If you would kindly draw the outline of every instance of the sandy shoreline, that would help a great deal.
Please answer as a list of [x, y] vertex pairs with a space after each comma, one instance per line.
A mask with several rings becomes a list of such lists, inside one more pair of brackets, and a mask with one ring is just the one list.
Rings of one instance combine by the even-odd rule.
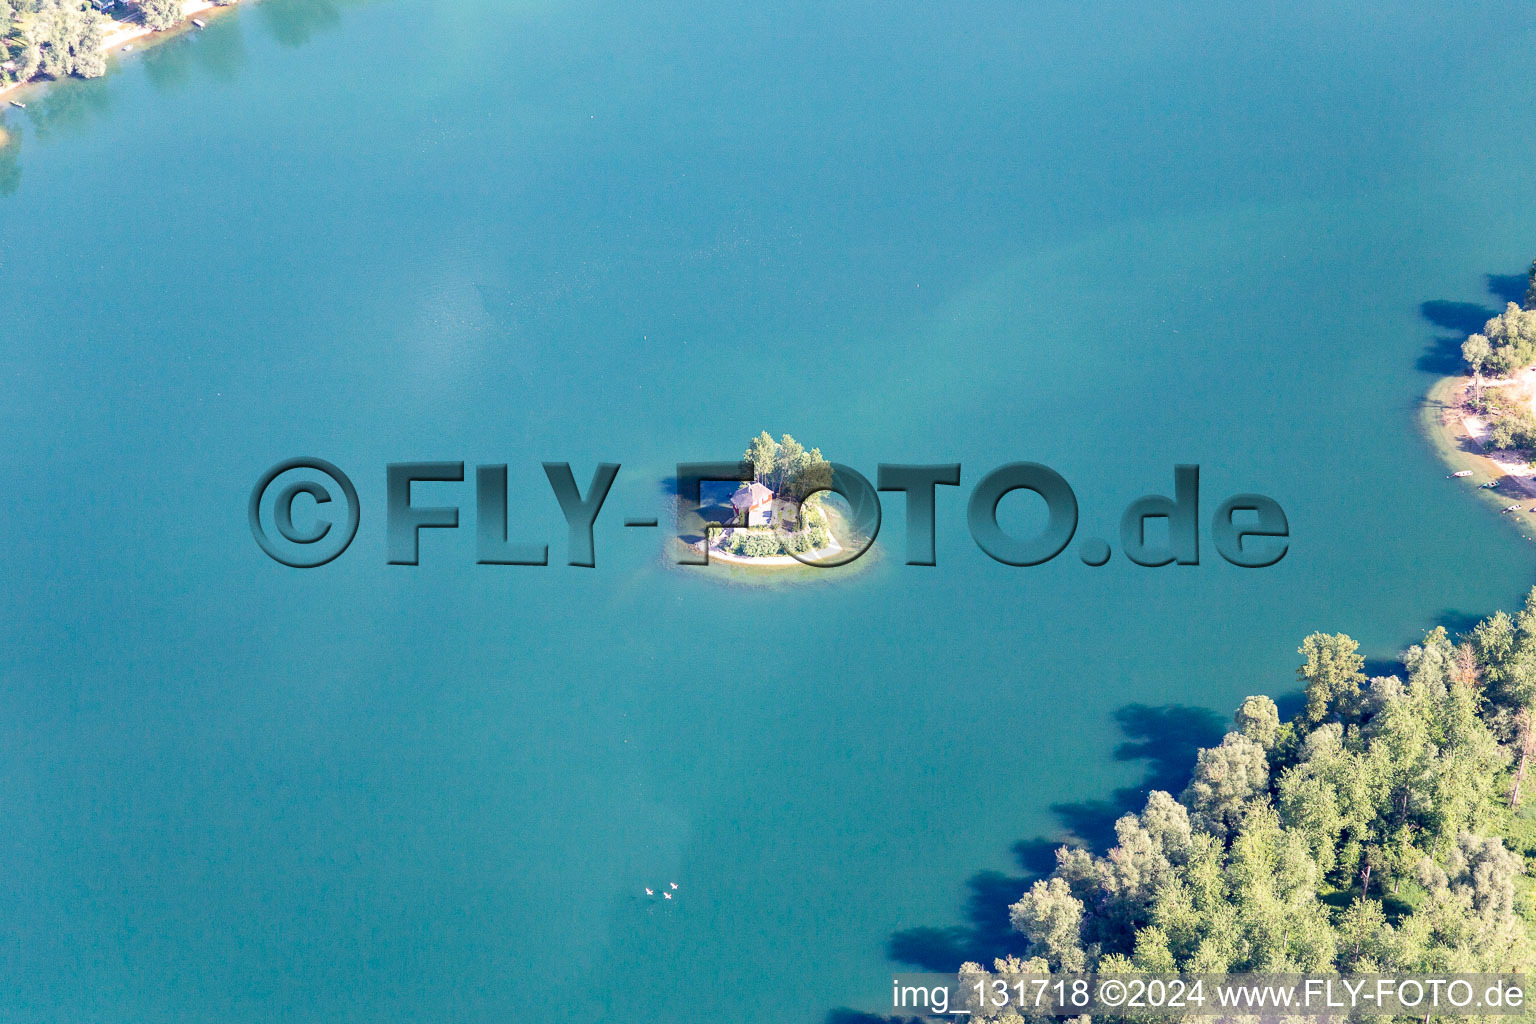
[[[1455, 480], [1502, 509], [1517, 503], [1521, 508], [1508, 514], [1530, 538], [1536, 526], [1536, 466], [1514, 454], [1485, 448], [1489, 427], [1484, 417], [1466, 412], [1462, 407], [1462, 397], [1473, 380], [1465, 375], [1443, 377], [1431, 388], [1423, 403], [1425, 433], [1451, 472], [1471, 470], [1472, 476]], [[1525, 379], [1518, 377], [1508, 382], [1485, 382], [1485, 387], [1530, 386]], [[1499, 485], [1495, 488], [1482, 488], [1477, 485], [1492, 481]]]
[[[107, 52], [140, 38], [153, 34], [157, 30], [152, 30], [141, 24], [123, 24], [119, 29], [108, 34], [101, 47], [103, 52]], [[209, 0], [184, 0], [181, 21], [185, 22], [199, 14], [213, 9], [216, 5]]]
[[[220, 9], [220, 5], [215, 4], [209, 0], [183, 0], [182, 20], [167, 30], [153, 30], [140, 23], [116, 23], [119, 27], [107, 33], [100, 47], [100, 52], [110, 55], [113, 51], [147, 36], [162, 35], [181, 27], [199, 14]], [[0, 87], [0, 98], [29, 86], [42, 85], [59, 80], [39, 75], [31, 79]]]

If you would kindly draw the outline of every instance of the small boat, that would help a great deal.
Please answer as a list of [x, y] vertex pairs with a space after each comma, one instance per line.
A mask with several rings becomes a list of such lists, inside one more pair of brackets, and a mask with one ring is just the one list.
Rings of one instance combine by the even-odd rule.
[[10, 105], [19, 109], [26, 109], [25, 104], [15, 100], [10, 101]]
[[1515, 504], [1506, 507], [1503, 510], [1504, 513], [1508, 513], [1512, 511], [1520, 511], [1520, 505]]
[[1495, 481], [1489, 481], [1477, 486], [1482, 489], [1489, 489], [1496, 488], [1499, 484]]
[[1450, 475], [1454, 478], [1462, 478], [1472, 476], [1472, 470], [1460, 470]]
[[192, 24], [201, 30], [206, 27], [205, 23], [201, 19], [192, 19]]
[[131, 52], [133, 49], [132, 43], [123, 47], [121, 52]]

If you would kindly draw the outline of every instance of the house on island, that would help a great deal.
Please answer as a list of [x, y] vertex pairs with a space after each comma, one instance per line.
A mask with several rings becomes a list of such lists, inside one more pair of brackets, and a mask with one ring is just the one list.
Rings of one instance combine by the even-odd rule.
[[751, 527], [769, 525], [772, 518], [775, 495], [772, 490], [760, 483], [754, 482], [739, 489], [731, 498], [731, 505], [739, 518], [745, 512], [745, 525]]

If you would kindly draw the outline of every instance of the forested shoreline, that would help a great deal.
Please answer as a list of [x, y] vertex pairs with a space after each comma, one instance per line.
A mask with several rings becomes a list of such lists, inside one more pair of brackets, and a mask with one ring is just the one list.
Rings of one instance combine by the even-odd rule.
[[1532, 262], [1524, 304], [1508, 302], [1504, 311], [1486, 322], [1481, 331], [1471, 334], [1462, 345], [1461, 354], [1472, 382], [1460, 402], [1463, 412], [1485, 418], [1489, 424], [1486, 442], [1494, 450], [1536, 452], [1536, 416], [1525, 388], [1485, 387], [1485, 375], [1500, 381], [1536, 364], [1536, 261]]
[[[94, 79], [106, 73], [105, 56], [114, 32], [140, 25], [151, 31], [163, 31], [183, 22], [187, 16], [184, 0], [121, 0], [96, 4], [79, 0], [0, 0], [0, 90], [41, 77], [57, 79], [69, 76]], [[212, 6], [230, 6], [237, 0], [210, 0]], [[117, 13], [122, 19], [112, 17], [109, 11]]]
[[[1528, 971], [1536, 922], [1536, 802], [1529, 801], [1529, 762], [1536, 745], [1536, 594], [1534, 588], [1518, 614], [1496, 613], [1457, 639], [1438, 626], [1402, 655], [1400, 674], [1367, 678], [1357, 644], [1346, 635], [1312, 634], [1300, 646], [1305, 706], [1284, 723], [1273, 699], [1247, 697], [1220, 745], [1199, 751], [1191, 780], [1180, 795], [1153, 790], [1141, 812], [1116, 822], [1116, 843], [1102, 855], [1072, 844], [1056, 850], [1056, 867], [1011, 906], [1011, 922], [1027, 943], [1024, 956], [1000, 956], [989, 969], [1005, 973], [1441, 972]], [[967, 962], [963, 976], [987, 970]], [[991, 1018], [1019, 1019], [1007, 1009]]]

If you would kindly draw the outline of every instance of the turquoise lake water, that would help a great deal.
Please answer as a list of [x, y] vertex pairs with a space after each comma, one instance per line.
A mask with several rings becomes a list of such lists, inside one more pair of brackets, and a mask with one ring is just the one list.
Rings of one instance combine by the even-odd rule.
[[[1536, 583], [1536, 548], [1453, 481], [1416, 432], [1416, 406], [1455, 335], [1481, 322], [1536, 252], [1536, 33], [1528, 5], [1484, 2], [1439, 15], [1405, 4], [1016, 5], [367, 2], [267, 1], [4, 112], [13, 143], [0, 159], [0, 394], [5, 610], [0, 622], [0, 1016], [9, 1021], [835, 1021], [883, 1007], [892, 970], [1003, 952], [999, 921], [1047, 844], [1072, 829], [1091, 839], [1149, 784], [1177, 785], [1193, 745], [1212, 740], [1243, 695], [1292, 691], [1298, 642], [1314, 629], [1347, 631], [1381, 662], [1436, 622], [1462, 628]], [[661, 531], [624, 530], [624, 515], [670, 517], [664, 487], [676, 462], [730, 458], [760, 429], [790, 433], [872, 477], [878, 462], [962, 462], [965, 486], [939, 492], [937, 568], [905, 567], [901, 502], [888, 499], [878, 561], [839, 581], [735, 587], [666, 564]], [[1274, 569], [1237, 570], [1205, 543], [1200, 567], [1083, 566], [1073, 552], [1030, 570], [990, 562], [965, 534], [965, 497], [986, 470], [1019, 458], [1050, 464], [1076, 487], [1084, 536], [1116, 537], [1119, 510], [1142, 493], [1170, 493], [1175, 462], [1201, 465], [1203, 509], [1240, 490], [1272, 495], [1290, 516], [1292, 549]], [[384, 464], [426, 458], [509, 464], [514, 532], [551, 543], [550, 568], [475, 566], [472, 484], [421, 485], [418, 502], [459, 504], [465, 529], [426, 533], [419, 568], [385, 564]], [[329, 567], [301, 573], [263, 557], [245, 524], [247, 492], [270, 464], [304, 453], [331, 459], [356, 480], [364, 513], [356, 543]], [[565, 528], [539, 463], [624, 464], [596, 529], [597, 568], [565, 567]], [[672, 902], [642, 895], [675, 880]]]

